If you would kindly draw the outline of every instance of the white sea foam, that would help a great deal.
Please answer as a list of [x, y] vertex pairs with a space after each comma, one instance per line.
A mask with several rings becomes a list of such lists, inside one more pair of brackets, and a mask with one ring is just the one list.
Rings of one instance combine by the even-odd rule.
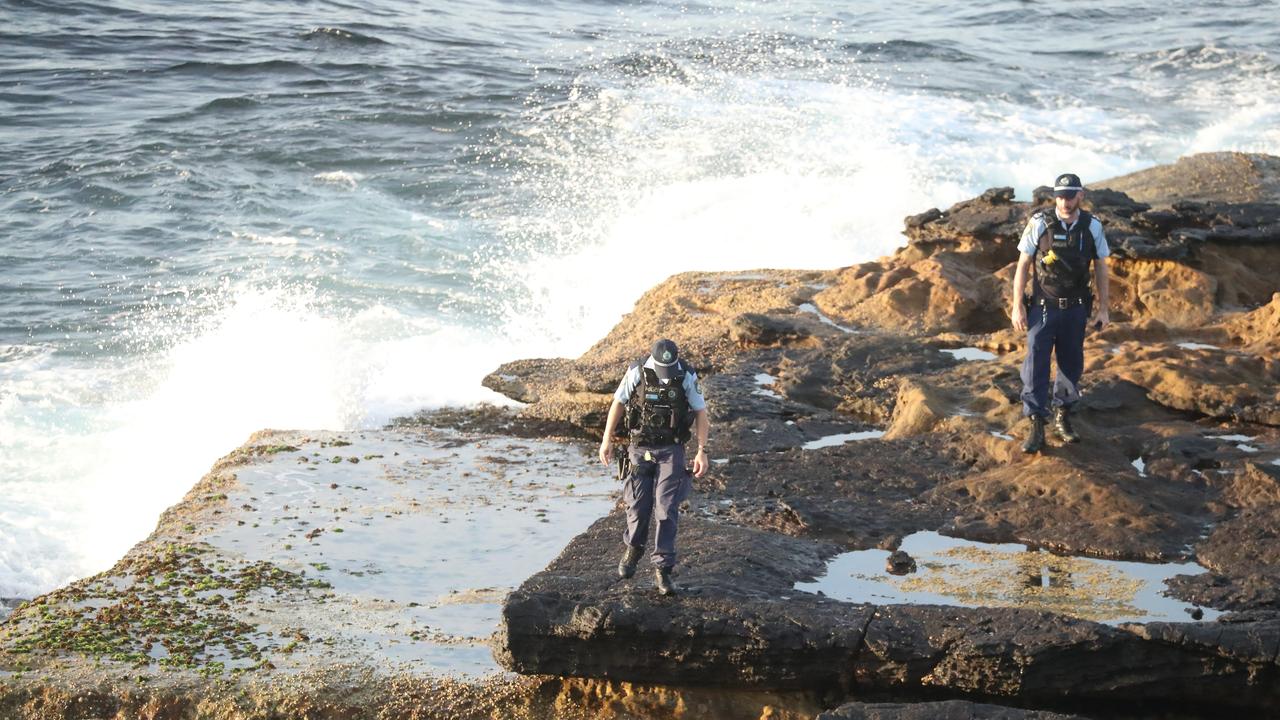
[[289, 246], [294, 246], [298, 244], [299, 238], [287, 235], [261, 234], [247, 231], [233, 233], [233, 237], [242, 238], [251, 242], [266, 245]]
[[1266, 53], [1224, 49], [1211, 45], [1183, 48], [1157, 53], [1147, 70], [1177, 77], [1180, 91], [1173, 100], [1185, 109], [1202, 114], [1208, 121], [1186, 141], [1183, 154], [1231, 150], [1274, 154], [1280, 151], [1280, 103], [1277, 99], [1280, 83], [1275, 60]]
[[343, 317], [325, 313], [306, 293], [241, 290], [192, 337], [174, 345], [160, 357], [131, 361], [109, 373], [96, 368], [51, 367], [39, 372], [28, 370], [0, 400], [0, 472], [7, 498], [0, 512], [0, 597], [29, 597], [77, 577], [105, 569], [151, 530], [160, 512], [178, 500], [215, 460], [263, 428], [335, 429], [378, 426], [394, 416], [441, 405], [506, 400], [482, 387], [479, 380], [502, 359], [521, 356], [518, 349], [477, 332], [407, 318], [382, 307]]
[[319, 172], [312, 177], [322, 183], [344, 186], [350, 189], [355, 189], [363, 177], [360, 173], [354, 173], [343, 171]]
[[[604, 87], [594, 95], [571, 96], [569, 104], [532, 117], [522, 132], [531, 169], [522, 172], [511, 193], [521, 212], [502, 219], [505, 251], [493, 260], [502, 268], [498, 297], [509, 304], [510, 329], [559, 339], [557, 355], [576, 355], [603, 335], [643, 292], [676, 271], [838, 267], [886, 255], [903, 242], [901, 218], [932, 206], [946, 207], [991, 186], [1012, 185], [1023, 198], [1065, 159], [1082, 175], [1098, 179], [1135, 170], [1151, 163], [1113, 138], [1134, 136], [1134, 120], [1093, 108], [1041, 109], [995, 99], [974, 100], [903, 92], [862, 80], [779, 79], [712, 71], [697, 73], [685, 83], [620, 81], [610, 76], [588, 78]], [[642, 262], [658, 254], [665, 262]]]
[[17, 377], [46, 359], [55, 352], [56, 348], [46, 343], [34, 345], [24, 344], [6, 344], [0, 343], [0, 377]]

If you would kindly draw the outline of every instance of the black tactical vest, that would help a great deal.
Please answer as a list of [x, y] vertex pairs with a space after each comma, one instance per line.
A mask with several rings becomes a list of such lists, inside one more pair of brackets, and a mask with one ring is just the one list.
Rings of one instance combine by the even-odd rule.
[[1053, 212], [1042, 213], [1048, 227], [1038, 241], [1034, 264], [1034, 285], [1036, 296], [1052, 299], [1078, 299], [1090, 297], [1090, 273], [1092, 261], [1096, 259], [1095, 239], [1091, 231], [1092, 215], [1082, 210], [1076, 222], [1068, 232]]
[[658, 377], [654, 369], [642, 366], [641, 383], [632, 391], [627, 407], [626, 422], [632, 444], [652, 447], [686, 443], [691, 436], [691, 416], [688, 400], [683, 385], [686, 372], [685, 366], [680, 361], [675, 375], [664, 385]]

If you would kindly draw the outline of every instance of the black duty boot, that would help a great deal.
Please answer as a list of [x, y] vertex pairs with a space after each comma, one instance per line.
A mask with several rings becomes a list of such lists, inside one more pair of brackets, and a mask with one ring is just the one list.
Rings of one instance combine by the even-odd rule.
[[624, 579], [631, 578], [634, 574], [639, 560], [643, 552], [643, 548], [634, 546], [626, 545], [623, 556], [619, 562], [617, 570], [619, 577]]
[[1028, 454], [1040, 452], [1045, 443], [1045, 429], [1046, 419], [1039, 416], [1031, 416], [1032, 425], [1031, 430], [1027, 438], [1022, 447], [1022, 451]]
[[673, 595], [678, 591], [671, 579], [672, 568], [657, 568], [655, 571], [655, 577], [656, 585], [660, 593], [665, 596]]
[[1069, 410], [1065, 407], [1059, 407], [1055, 409], [1054, 426], [1055, 432], [1059, 438], [1068, 443], [1075, 443], [1080, 441], [1080, 437], [1075, 431], [1071, 423]]

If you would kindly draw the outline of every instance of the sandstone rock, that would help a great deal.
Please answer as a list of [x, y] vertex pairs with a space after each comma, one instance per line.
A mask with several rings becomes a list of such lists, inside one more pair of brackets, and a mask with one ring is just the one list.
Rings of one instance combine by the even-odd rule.
[[[878, 608], [864, 635], [866, 647], [854, 663], [857, 686], [865, 691], [887, 685], [908, 692], [911, 687], [947, 688], [998, 697], [1017, 698], [1020, 703], [1046, 702], [1058, 692], [1054, 688], [1064, 682], [1078, 683], [1074, 699], [1124, 698], [1164, 702], [1175, 696], [1185, 705], [1211, 709], [1220, 703], [1268, 704], [1273, 690], [1248, 682], [1248, 672], [1275, 673], [1274, 655], [1268, 657], [1266, 651], [1275, 641], [1275, 630], [1270, 623], [1241, 626], [1240, 646], [1246, 652], [1235, 652], [1233, 642], [1173, 645], [1163, 638], [1134, 635], [1105, 626], [1020, 610], [964, 609], [921, 606], [889, 606]], [[1167, 687], [1163, 678], [1184, 678], [1178, 689]]]
[[1232, 152], [1219, 152], [1198, 154], [1180, 158], [1177, 162], [1090, 184], [1123, 192], [1136, 199], [1154, 205], [1166, 206], [1181, 200], [1212, 200], [1237, 203], [1260, 202], [1280, 202], [1280, 159], [1273, 156]]
[[1171, 327], [1199, 327], [1205, 324], [1214, 313], [1217, 282], [1213, 276], [1178, 263], [1151, 261], [1124, 265], [1117, 268], [1116, 277], [1129, 285], [1134, 304], [1141, 309], [1141, 315]]
[[930, 496], [931, 502], [951, 502], [957, 511], [947, 533], [992, 542], [1018, 541], [1077, 554], [1159, 560], [1179, 557], [1185, 544], [1193, 538], [1199, 525], [1194, 501], [1137, 476], [1127, 460], [1110, 448], [1072, 446], [1030, 461], [1000, 466], [941, 485]]
[[840, 669], [848, 666], [869, 616], [869, 610], [845, 604], [834, 605], [820, 597], [792, 590], [791, 583], [820, 571], [824, 546], [775, 534], [720, 525], [690, 517], [683, 521], [678, 583], [686, 590], [674, 598], [662, 599], [652, 587], [644, 566], [633, 581], [618, 581], [601, 551], [618, 547], [623, 521], [618, 513], [603, 519], [574, 541], [551, 566], [514, 591], [505, 604], [495, 655], [503, 665], [518, 672], [616, 678], [634, 681], [665, 680], [677, 663], [685, 684], [755, 686], [782, 688], [840, 683]]
[[950, 457], [940, 438], [912, 438], [895, 441], [864, 440], [831, 447], [765, 454], [730, 463], [716, 470], [719, 486], [694, 499], [694, 510], [734, 524], [757, 528], [777, 526], [777, 518], [763, 511], [762, 498], [782, 500], [799, 521], [786, 532], [810, 538], [835, 541], [848, 548], [864, 548], [882, 545], [887, 538], [900, 537], [928, 527], [939, 527], [951, 513], [945, 507], [931, 506], [921, 500], [931, 486], [964, 473], [967, 466]]
[[1025, 217], [1025, 209], [1013, 201], [1014, 191], [1011, 187], [989, 189], [975, 199], [958, 203], [944, 212], [933, 210], [908, 219], [909, 237], [913, 243], [980, 244], [996, 242], [1006, 244], [1010, 238], [1015, 238]]
[[1280, 571], [1280, 506], [1272, 504], [1246, 509], [1236, 517], [1216, 527], [1207, 540], [1197, 548], [1197, 556], [1204, 565], [1227, 576], [1239, 569]]
[[1275, 358], [1280, 354], [1274, 351], [1280, 348], [1280, 293], [1274, 294], [1268, 304], [1251, 312], [1234, 316], [1224, 324], [1225, 331], [1235, 342], [1259, 356]]
[[741, 346], [775, 346], [783, 344], [792, 344], [809, 338], [812, 332], [798, 316], [784, 317], [759, 313], [744, 313], [733, 318], [730, 322], [729, 338]]
[[1280, 466], [1245, 461], [1241, 470], [1230, 473], [1231, 481], [1223, 492], [1223, 501], [1233, 507], [1240, 508], [1261, 507], [1280, 504]]
[[1183, 647], [1207, 650], [1217, 656], [1263, 665], [1274, 664], [1280, 649], [1280, 620], [1260, 622], [1227, 623], [1213, 624], [1155, 622], [1144, 624], [1126, 625], [1125, 629], [1144, 639], [1158, 640]]
[[[1113, 242], [1113, 325], [1086, 340], [1086, 391], [1075, 418], [1086, 442], [1069, 447], [1052, 441], [1044, 456], [1029, 459], [1017, 452], [1022, 335], [1008, 328], [1009, 287], [1024, 219], [1052, 202], [1043, 188], [1022, 204], [1006, 188], [906, 219], [908, 244], [890, 257], [829, 273], [677, 276], [649, 294], [606, 340], [572, 363], [577, 382], [541, 391], [522, 413], [591, 421], [585, 410], [565, 411], [574, 402], [607, 402], [607, 393], [587, 379], [660, 326], [651, 317], [669, 312], [688, 335], [675, 338], [698, 356], [711, 407], [717, 463], [690, 499], [678, 581], [690, 590], [673, 609], [642, 585], [619, 587], [580, 562], [615, 555], [617, 525], [578, 537], [562, 557], [511, 595], [500, 643], [507, 665], [523, 672], [558, 672], [655, 681], [663, 677], [744, 687], [837, 687], [907, 699], [1008, 698], [1023, 706], [1050, 707], [1066, 702], [1173, 703], [1162, 708], [1275, 707], [1275, 658], [1243, 637], [1270, 638], [1267, 622], [1280, 616], [1266, 528], [1278, 504], [1270, 464], [1207, 436], [1215, 418], [1244, 426], [1267, 454], [1273, 442], [1259, 425], [1279, 417], [1276, 335], [1280, 324], [1275, 231], [1280, 204], [1209, 195], [1165, 204], [1100, 184], [1088, 197]], [[796, 593], [791, 584], [840, 550], [898, 546], [902, 537], [924, 528], [980, 540], [1025, 543], [1066, 552], [1142, 560], [1206, 559], [1216, 571], [1171, 582], [1179, 596], [1235, 613], [1237, 632], [1185, 642], [1172, 630], [1144, 634], [1029, 611], [891, 606], [874, 609]], [[813, 449], [835, 433], [852, 437], [866, 422], [887, 430], [884, 437]], [[937, 349], [969, 345], [1004, 353], [980, 362], [959, 362]]]
[[911, 436], [927, 432], [935, 427], [948, 415], [951, 405], [937, 389], [918, 381], [908, 379], [902, 381], [899, 391], [891, 424], [884, 437], [891, 439]]
[[938, 208], [931, 208], [925, 212], [905, 218], [903, 223], [909, 228], [917, 228], [939, 219], [943, 217], [943, 213]]
[[987, 332], [1005, 324], [1005, 320], [992, 312], [992, 308], [1003, 308], [1002, 285], [991, 276], [1002, 264], [994, 264], [989, 256], [951, 252], [940, 252], [923, 258], [912, 259], [904, 252], [900, 264], [884, 268], [871, 264], [848, 269], [840, 274], [836, 285], [817, 294], [813, 301], [824, 313], [861, 326], [930, 333], [946, 331]]
[[828, 281], [829, 273], [770, 270], [749, 273], [685, 273], [674, 276], [645, 293], [637, 302], [634, 310], [605, 337], [579, 359], [578, 364], [621, 367], [647, 352], [655, 339], [667, 336], [677, 343], [684, 358], [698, 368], [714, 368], [736, 356], [736, 345], [730, 338], [730, 323], [744, 313], [772, 314], [780, 308], [796, 308], [809, 300], [820, 286]]
[[859, 694], [891, 693], [912, 699], [940, 691], [968, 697], [1002, 697], [1024, 704], [1062, 703], [1069, 699], [1102, 702], [1150, 702], [1197, 707], [1273, 707], [1280, 699], [1280, 690], [1252, 679], [1276, 674], [1273, 625], [1253, 623], [1221, 644], [1208, 635], [1196, 643], [1172, 642], [1167, 635], [1146, 635], [1028, 610], [898, 605], [875, 608], [831, 600], [792, 589], [790, 584], [818, 571], [825, 546], [695, 518], [689, 519], [680, 566], [684, 595], [663, 599], [642, 580], [616, 582], [604, 551], [617, 545], [622, 519], [613, 514], [573, 541], [558, 559], [511, 594], [505, 606], [496, 654], [505, 667], [527, 673], [556, 673], [637, 681], [679, 673], [685, 683], [753, 687], [849, 687]]
[[912, 573], [916, 570], [916, 560], [903, 550], [895, 550], [886, 560], [886, 571], [892, 574], [899, 575], [904, 575]]
[[1166, 582], [1172, 597], [1216, 609], [1244, 612], [1263, 610], [1268, 618], [1280, 609], [1280, 572], [1265, 568], [1244, 568], [1232, 567], [1227, 569], [1232, 575], [1205, 573], [1197, 575], [1179, 575]]
[[1106, 359], [1107, 372], [1145, 388], [1152, 399], [1171, 408], [1197, 412], [1214, 418], [1235, 419], [1280, 426], [1280, 367], [1274, 359], [1258, 357], [1216, 348], [1186, 347], [1175, 345], [1161, 345], [1131, 349]]

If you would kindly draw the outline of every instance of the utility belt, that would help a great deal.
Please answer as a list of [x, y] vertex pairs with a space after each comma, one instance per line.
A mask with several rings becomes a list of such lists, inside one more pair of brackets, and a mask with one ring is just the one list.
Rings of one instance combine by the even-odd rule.
[[[656, 448], [671, 445], [679, 445], [683, 443], [661, 443], [649, 445], [643, 444], [634, 439], [615, 439], [616, 457], [616, 479], [621, 482], [626, 480], [631, 474], [634, 468], [630, 452], [632, 444], [638, 448], [652, 447]], [[645, 462], [653, 462], [655, 457], [646, 449], [642, 458]]]
[[684, 442], [670, 433], [660, 435], [633, 434], [629, 439], [629, 444], [634, 446], [646, 448], [658, 448], [676, 445], [683, 445]]
[[1023, 301], [1028, 307], [1035, 306], [1053, 308], [1064, 310], [1071, 307], [1085, 305], [1091, 301], [1091, 297], [1087, 296], [1058, 298], [1038, 297], [1026, 296]]

